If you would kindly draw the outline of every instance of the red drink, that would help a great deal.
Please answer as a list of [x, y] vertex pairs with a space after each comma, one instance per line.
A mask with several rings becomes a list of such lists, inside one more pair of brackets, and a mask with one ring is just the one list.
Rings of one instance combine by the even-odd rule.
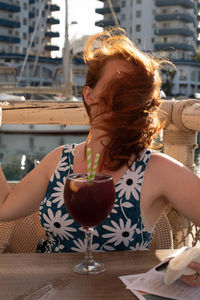
[[111, 211], [114, 204], [115, 198], [115, 193], [113, 181], [112, 177], [102, 174], [95, 176], [95, 179], [92, 183], [87, 181], [87, 174], [71, 174], [67, 179], [65, 186], [64, 193], [64, 199], [67, 210], [74, 219], [76, 221], [84, 227], [95, 227], [104, 220], [108, 216]]

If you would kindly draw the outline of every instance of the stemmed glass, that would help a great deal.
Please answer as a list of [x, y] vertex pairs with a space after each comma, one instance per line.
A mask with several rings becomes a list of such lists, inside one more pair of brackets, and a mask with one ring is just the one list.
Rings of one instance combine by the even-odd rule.
[[100, 263], [94, 261], [92, 253], [92, 242], [93, 234], [95, 227], [103, 221], [110, 213], [114, 204], [115, 198], [115, 192], [113, 180], [110, 175], [101, 174], [97, 174], [91, 182], [88, 178], [88, 175], [84, 173], [71, 173], [67, 178], [64, 190], [64, 197], [65, 205], [69, 213], [83, 228], [85, 233], [86, 245], [85, 257], [83, 261], [79, 264], [74, 267], [74, 272], [81, 274], [97, 274], [105, 271], [104, 264]]

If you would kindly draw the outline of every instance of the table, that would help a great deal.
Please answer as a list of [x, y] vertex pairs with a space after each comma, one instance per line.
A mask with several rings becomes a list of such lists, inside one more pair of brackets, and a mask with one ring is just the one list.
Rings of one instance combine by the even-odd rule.
[[175, 250], [157, 250], [155, 251], [111, 252], [97, 252], [93, 254], [97, 261], [104, 262], [107, 270], [104, 273], [96, 275], [81, 275], [73, 273], [72, 266], [83, 259], [83, 253], [37, 254], [4, 254], [0, 255], [0, 299], [3, 300], [40, 300], [44, 299], [69, 300], [119, 300], [138, 299], [128, 290], [127, 290], [122, 282], [118, 277], [124, 275], [146, 272]]

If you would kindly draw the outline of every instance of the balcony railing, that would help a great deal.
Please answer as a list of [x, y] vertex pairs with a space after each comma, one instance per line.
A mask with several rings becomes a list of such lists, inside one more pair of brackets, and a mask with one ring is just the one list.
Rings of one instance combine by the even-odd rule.
[[8, 20], [0, 18], [0, 26], [11, 28], [19, 28], [20, 26], [20, 22], [12, 21], [13, 20]]
[[178, 50], [191, 51], [195, 53], [195, 48], [191, 45], [189, 45], [185, 43], [177, 43], [173, 42], [175, 43], [156, 43], [154, 47], [156, 48], [154, 49], [158, 51], [161, 50], [167, 51]]
[[48, 9], [49, 8], [51, 12], [60, 11], [60, 7], [58, 5], [54, 4], [49, 4], [48, 6], [47, 4], [45, 8]]
[[56, 25], [56, 24], [60, 24], [60, 23], [59, 19], [56, 19], [52, 17], [51, 17], [47, 19], [47, 24]]
[[59, 37], [60, 36], [59, 32], [47, 31], [45, 34], [46, 37], [55, 38]]
[[16, 5], [9, 4], [1, 1], [0, 4], [0, 10], [2, 10], [15, 13], [16, 12], [20, 12], [20, 6]]
[[193, 16], [183, 13], [177, 13], [175, 14], [160, 14], [155, 16], [155, 20], [158, 21], [174, 21], [172, 20], [182, 21], [188, 23], [195, 23], [195, 18]]
[[195, 35], [195, 33], [193, 31], [186, 28], [172, 28], [170, 29], [156, 29], [155, 31], [155, 35], [178, 35], [190, 37], [194, 37]]
[[[108, 14], [112, 13], [110, 8], [108, 7], [104, 7], [106, 8], [99, 8], [95, 9], [95, 12], [98, 14], [104, 14], [102, 15], [107, 14]], [[119, 13], [120, 11], [120, 7], [113, 7], [113, 9], [115, 13]]]
[[189, 0], [159, 0], [155, 2], [155, 5], [159, 7], [168, 6], [182, 6], [186, 8], [193, 8], [194, 10], [195, 6], [194, 2], [193, 2]]
[[10, 36], [0, 35], [0, 42], [11, 43], [20, 43], [20, 38]]
[[47, 51], [58, 51], [59, 49], [59, 47], [54, 45], [47, 45], [43, 48]]
[[97, 26], [102, 27], [105, 28], [103, 27], [115, 26], [115, 21], [113, 20], [104, 21], [106, 20], [100, 20], [102, 21], [96, 21], [95, 24]]

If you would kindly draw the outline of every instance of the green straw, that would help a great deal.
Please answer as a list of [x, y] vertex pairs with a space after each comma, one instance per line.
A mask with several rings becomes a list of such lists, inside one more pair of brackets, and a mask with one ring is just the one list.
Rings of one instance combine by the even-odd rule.
[[101, 155], [97, 153], [95, 157], [94, 165], [93, 170], [92, 172], [91, 165], [91, 148], [88, 148], [87, 151], [87, 163], [88, 177], [88, 181], [90, 181], [90, 182], [94, 180], [96, 173], [96, 171], [97, 169], [100, 156]]
[[92, 173], [91, 180], [94, 180], [96, 173], [96, 171], [97, 169], [100, 156], [101, 155], [97, 153], [95, 157], [95, 160], [93, 169]]
[[91, 179], [92, 174], [91, 169], [91, 148], [88, 148], [87, 151], [87, 163], [88, 177], [89, 182]]

